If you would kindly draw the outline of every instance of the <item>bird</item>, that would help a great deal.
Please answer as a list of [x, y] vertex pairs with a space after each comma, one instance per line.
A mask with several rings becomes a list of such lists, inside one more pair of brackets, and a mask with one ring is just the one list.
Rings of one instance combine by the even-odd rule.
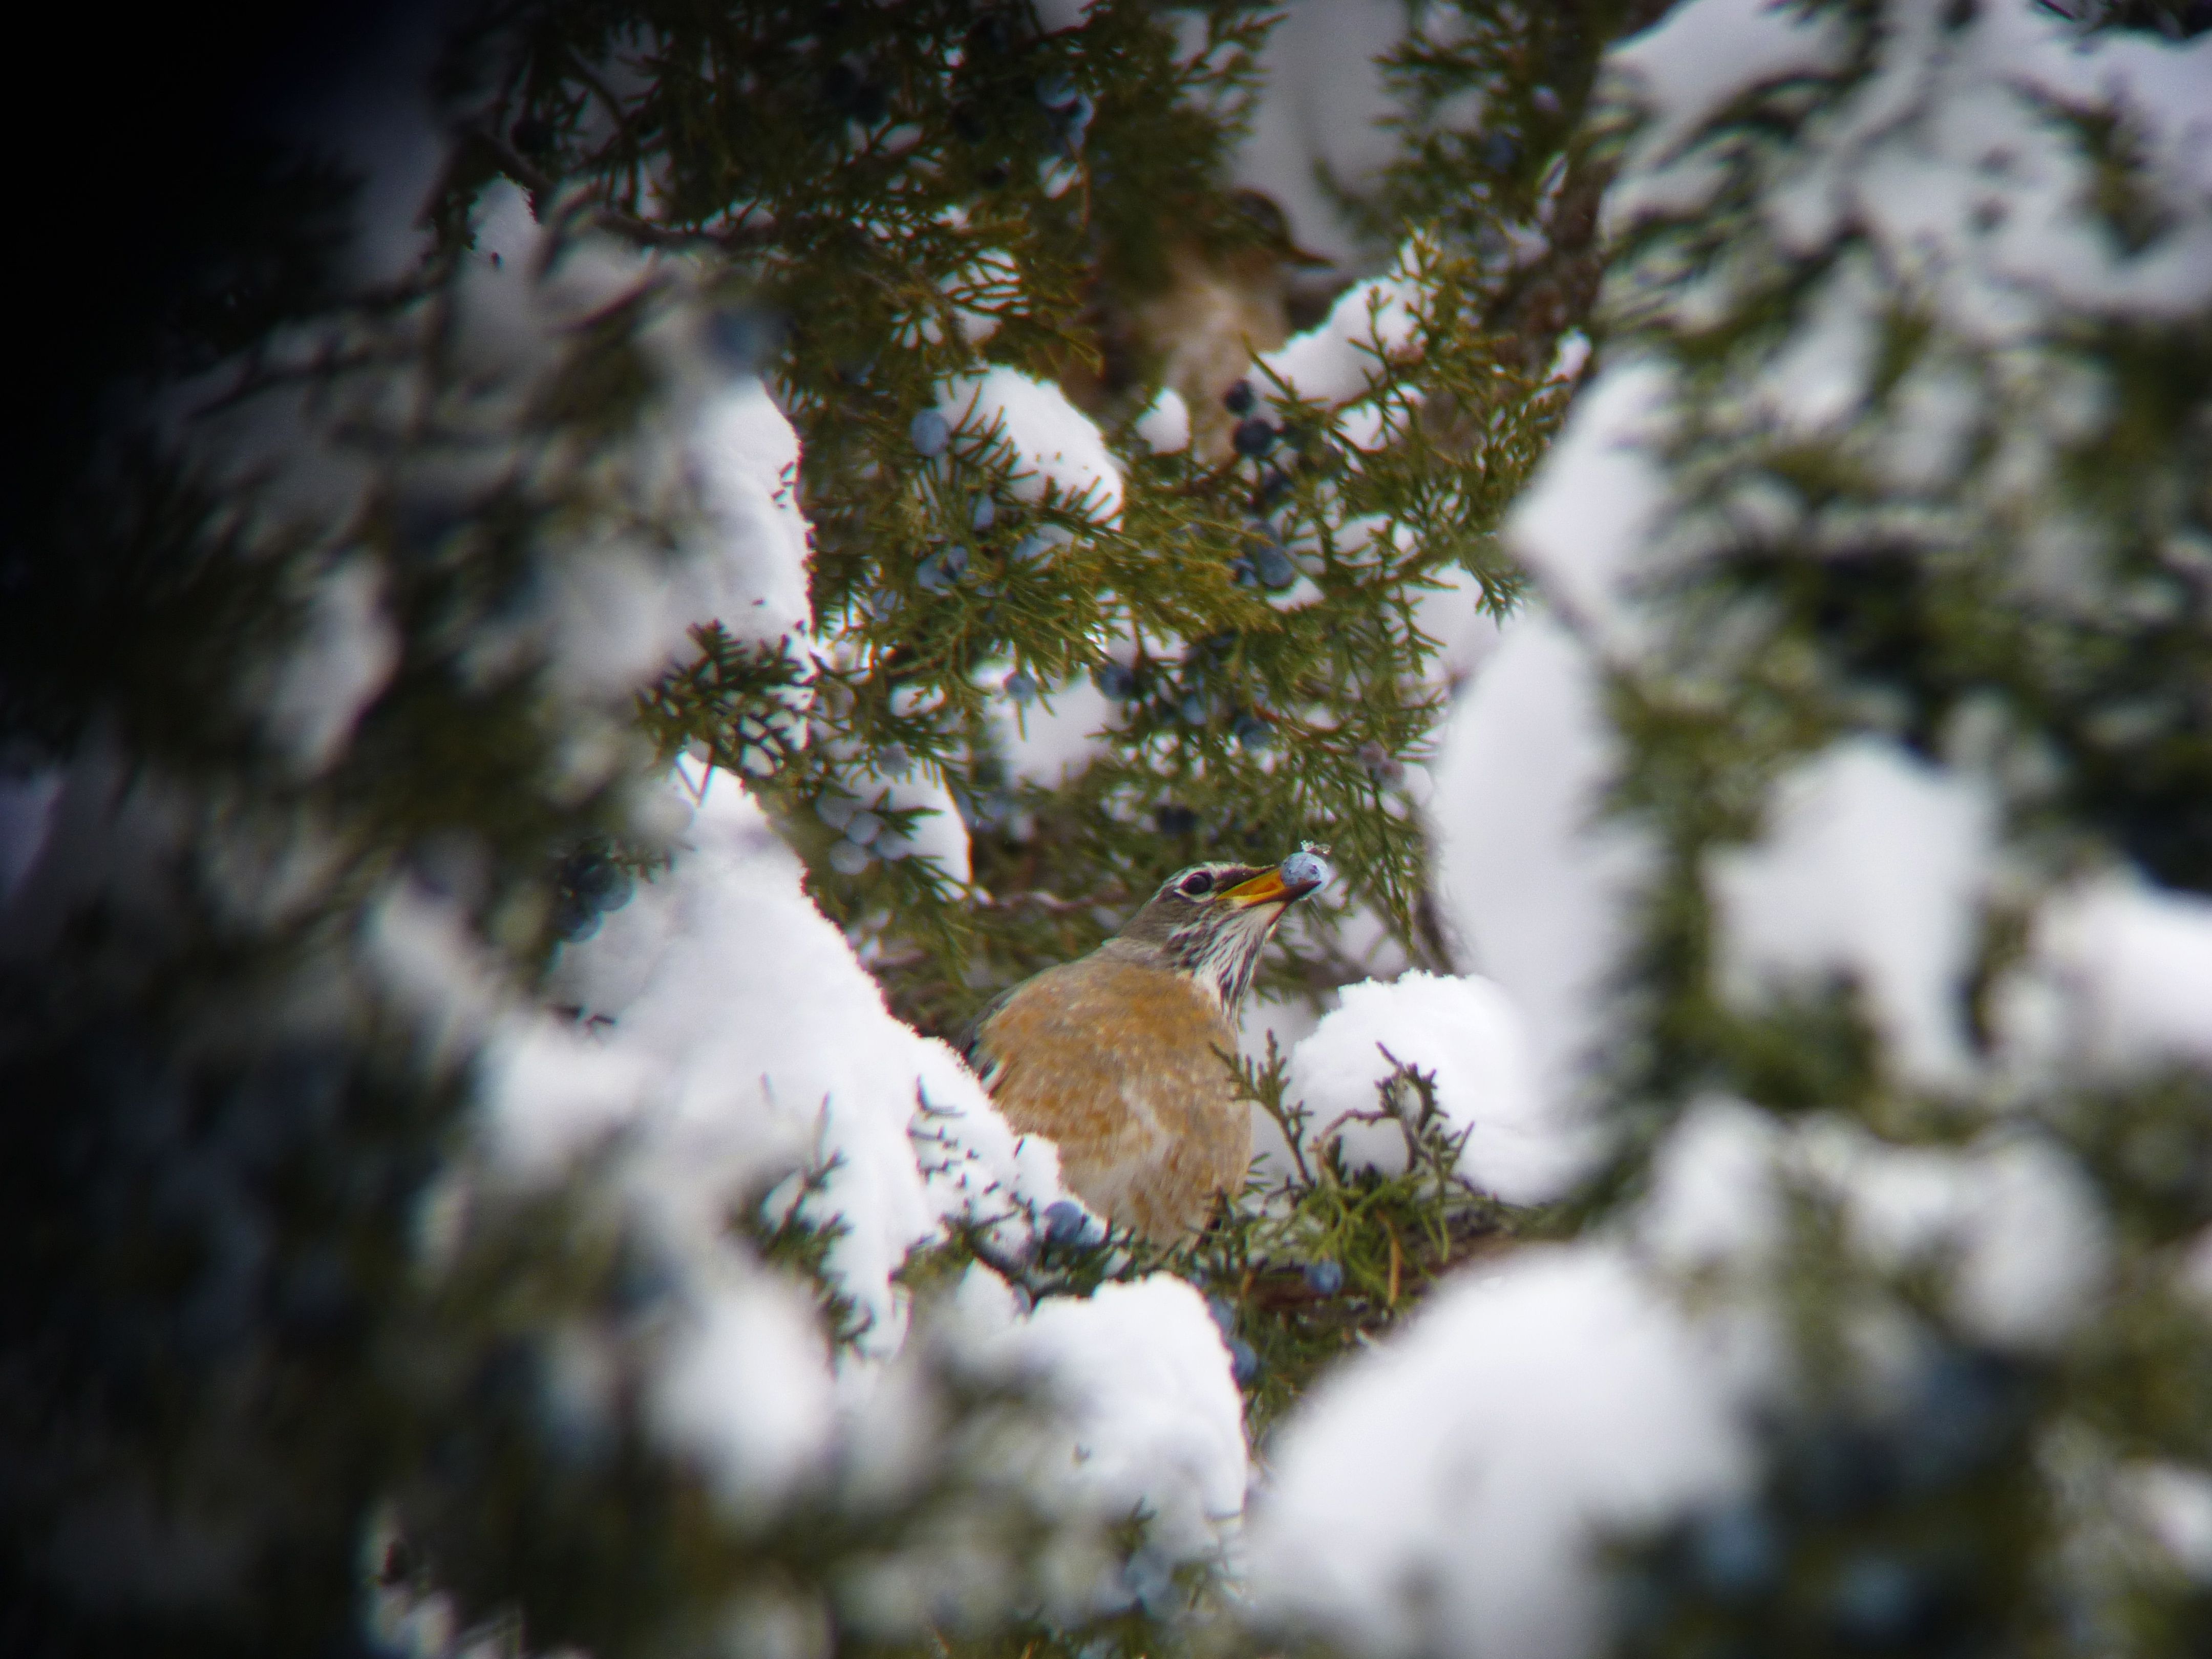
[[1157, 1244], [1171, 1245], [1202, 1230], [1219, 1194], [1240, 1191], [1251, 1156], [1251, 1121], [1234, 1081], [1237, 1013], [1263, 948], [1288, 908], [1324, 886], [1332, 875], [1323, 854], [1310, 845], [1272, 866], [1206, 862], [1176, 872], [1117, 933], [1085, 957], [1042, 971], [1009, 990], [979, 1018], [969, 1056], [999, 1110], [1017, 1130], [1055, 1142], [1066, 1188], [1107, 1221]]
[[1112, 412], [1115, 398], [1143, 386], [1175, 391], [1188, 411], [1191, 453], [1206, 466], [1218, 466], [1233, 456], [1232, 432], [1238, 417], [1223, 400], [1253, 374], [1255, 356], [1280, 348], [1296, 329], [1313, 325], [1352, 278], [1327, 258], [1298, 246], [1283, 208], [1260, 191], [1241, 188], [1177, 220], [1177, 231], [1164, 243], [1153, 283], [1132, 290], [1110, 285], [1096, 295], [1089, 319], [1100, 354], [1093, 360], [1072, 352], [1056, 368], [1054, 377], [1074, 403], [1096, 415]]
[[1226, 232], [1205, 240], [1185, 237], [1169, 249], [1167, 287], [1136, 307], [1132, 322], [1144, 356], [1157, 363], [1162, 386], [1175, 389], [1190, 413], [1192, 453], [1207, 466], [1229, 460], [1237, 418], [1225, 401], [1252, 374], [1255, 357], [1283, 346], [1294, 329], [1293, 301], [1314, 272], [1325, 273], [1323, 291], [1332, 298], [1349, 279], [1326, 280], [1335, 274], [1329, 260], [1298, 247], [1283, 208], [1259, 191], [1231, 191]]

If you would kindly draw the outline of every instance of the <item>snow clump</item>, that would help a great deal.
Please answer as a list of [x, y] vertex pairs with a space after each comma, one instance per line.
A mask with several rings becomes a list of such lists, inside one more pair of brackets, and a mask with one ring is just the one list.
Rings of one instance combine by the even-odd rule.
[[1008, 486], [1018, 500], [1034, 502], [1044, 500], [1048, 485], [1064, 504], [1079, 505], [1087, 516], [1105, 526], [1119, 524], [1124, 489], [1121, 472], [1097, 426], [1068, 400], [1058, 386], [1032, 379], [1011, 368], [994, 366], [978, 374], [955, 376], [943, 386], [936, 406], [954, 429], [977, 435], [996, 429], [1012, 450], [1016, 469]]
[[1290, 1054], [1287, 1093], [1313, 1112], [1316, 1139], [1340, 1140], [1347, 1165], [1399, 1172], [1406, 1166], [1405, 1136], [1395, 1122], [1358, 1121], [1377, 1109], [1376, 1085], [1392, 1075], [1395, 1061], [1433, 1077], [1435, 1098], [1448, 1133], [1466, 1135], [1457, 1170], [1477, 1187], [1515, 1204], [1554, 1198], [1587, 1161], [1588, 1137], [1577, 1123], [1547, 1109], [1537, 1088], [1518, 1011], [1498, 987], [1477, 976], [1435, 975], [1415, 969], [1389, 983], [1370, 981], [1342, 988], [1339, 1004]]
[[1608, 1532], [1644, 1524], [1740, 1489], [1752, 1469], [1748, 1438], [1735, 1409], [1746, 1380], [1732, 1376], [1724, 1352], [1618, 1247], [1581, 1245], [1533, 1250], [1440, 1287], [1405, 1330], [1320, 1385], [1279, 1441], [1273, 1483], [1255, 1510], [1247, 1552], [1251, 1590], [1264, 1620], [1316, 1629], [1352, 1652], [1384, 1657], [1424, 1654], [1566, 1659], [1589, 1650], [1603, 1625], [1605, 1598], [1595, 1551]]

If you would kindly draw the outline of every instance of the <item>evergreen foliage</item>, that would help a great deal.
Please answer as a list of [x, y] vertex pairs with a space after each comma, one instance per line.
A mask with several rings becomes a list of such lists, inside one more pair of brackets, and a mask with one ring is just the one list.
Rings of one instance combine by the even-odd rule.
[[[1340, 409], [1288, 400], [1215, 466], [1131, 439], [1158, 366], [1132, 356], [1123, 319], [1164, 282], [1168, 249], [1273, 246], [1223, 176], [1267, 19], [1252, 5], [1200, 8], [1189, 27], [1129, 4], [1048, 31], [1024, 9], [947, 3], [895, 8], [544, 6], [495, 13], [458, 38], [440, 82], [458, 129], [420, 270], [365, 294], [331, 276], [349, 184], [319, 161], [210, 194], [206, 260], [138, 372], [173, 387], [117, 422], [10, 572], [0, 699], [23, 799], [58, 799], [35, 905], [11, 923], [6, 971], [7, 1625], [10, 1647], [52, 1652], [574, 1644], [599, 1653], [694, 1650], [727, 1622], [902, 1641], [854, 1585], [864, 1565], [945, 1585], [930, 1618], [943, 1636], [1039, 1616], [1069, 1526], [1001, 1477], [1039, 1403], [919, 1335], [912, 1364], [959, 1431], [896, 1503], [818, 1498], [757, 1525], [717, 1512], [700, 1474], [654, 1439], [641, 1390], [672, 1287], [587, 1164], [565, 1189], [508, 1192], [471, 1149], [486, 1026], [437, 979], [409, 988], [410, 893], [452, 908], [494, 1002], [518, 993], [665, 862], [637, 814], [641, 783], [686, 747], [753, 780], [902, 1010], [950, 1031], [1005, 983], [1093, 945], [1163, 872], [1194, 858], [1332, 838], [1358, 901], [1415, 949], [1420, 838], [1397, 783], [1439, 711], [1413, 603], [1441, 572], [1466, 568], [1501, 608], [1515, 580], [1491, 533], [1559, 412], [1548, 345], [1482, 325], [1494, 276], [1461, 226], [1378, 221], [1425, 296], [1415, 349], [1375, 366], [1382, 439], [1348, 444]], [[805, 649], [708, 624], [691, 659], [632, 701], [621, 662], [580, 675], [560, 605], [595, 567], [675, 570], [697, 522], [679, 434], [708, 378], [763, 372], [803, 436], [817, 637]], [[1282, 1182], [1179, 1267], [1241, 1300], [1264, 1419], [1352, 1328], [1389, 1317], [1484, 1209], [1415, 1117], [1421, 1172], [1379, 1184], [1325, 1162]], [[991, 363], [1070, 386], [1113, 436], [1127, 476], [1122, 513], [1033, 482], [1000, 429], [932, 418], [939, 383]], [[1086, 771], [1057, 790], [1008, 780], [989, 727], [1012, 673], [1048, 699], [1094, 673], [1127, 714]], [[769, 1267], [814, 1283], [839, 1340], [860, 1332], [824, 1266], [842, 1232], [800, 1182], [742, 1198], [733, 1227]], [[921, 858], [838, 858], [856, 812], [873, 813], [879, 852], [917, 826], [887, 789], [903, 774], [940, 778], [975, 837], [974, 885]], [[515, 182], [552, 238], [520, 336], [495, 325], [497, 268], [473, 242], [487, 185]], [[563, 1331], [608, 1339], [626, 1375], [611, 1419], [585, 1433], [558, 1416]], [[1185, 1567], [1111, 1626], [1140, 1645], [1213, 1593]], [[286, 668], [359, 646], [360, 708], [293, 698]], [[1347, 1285], [1279, 1311], [1286, 1263], [1336, 1262]], [[1324, 923], [1276, 979], [1307, 990], [1331, 981]], [[908, 1264], [919, 1307], [969, 1250]], [[604, 252], [611, 240], [660, 257], [641, 283]], [[1115, 1260], [1070, 1253], [1077, 1291]], [[1136, 1573], [1146, 1528], [1135, 1517], [1119, 1547]]]
[[[2145, 1468], [2200, 1462], [2201, 1316], [2180, 1316], [2184, 1249], [2207, 1222], [2194, 1147], [2205, 1081], [2147, 1028], [2100, 1047], [2089, 976], [2069, 983], [2031, 1028], [2020, 988], [2048, 958], [2063, 896], [2119, 871], [2165, 896], [2205, 890], [2201, 691], [2206, 630], [2196, 559], [2212, 516], [2203, 447], [2212, 427], [2203, 273], [2180, 252], [2205, 211], [2155, 143], [2154, 62], [2076, 100], [2015, 21], [1983, 7], [1808, 9], [1796, 56], [1704, 106], [1656, 75], [1626, 92], [1613, 132], [1641, 187], [1618, 202], [1602, 350], [1651, 400], [1612, 428], [1653, 458], [1657, 501], [1631, 576], [1577, 586], [1571, 555], [1553, 569], [1561, 602], [1605, 672], [1623, 758], [1612, 805], [1654, 858], [1618, 1006], [1607, 1094], [1628, 1133], [1607, 1203], [1620, 1215], [1663, 1180], [1646, 1161], [1717, 1099], [1771, 1113], [1784, 1237], [1707, 1263], [1702, 1294], [1760, 1307], [1784, 1332], [1787, 1378], [1763, 1403], [1754, 1490], [1683, 1518], [1626, 1553], [1623, 1652], [2184, 1652], [2203, 1639], [2201, 1592], [2147, 1551], [2128, 1493]], [[2017, 1310], [2001, 1310], [1963, 1237], [1932, 1252], [1879, 1243], [1873, 1188], [1822, 1170], [1815, 1147], [1864, 1134], [1869, 1155], [1974, 1182], [1978, 1160], [2010, 1160], [2051, 1185], [2044, 1226], [2086, 1215]], [[1742, 848], [1778, 848], [1840, 819], [1872, 844], [1796, 867], [1839, 883], [1854, 857], [1908, 876], [1915, 913], [1850, 945], [1802, 889], [1741, 899]], [[2068, 179], [2047, 217], [1998, 187], [1978, 210], [1934, 212], [1909, 237], [1873, 198], [1886, 143], [1934, 176], [1978, 164], [2001, 181], [2041, 165]], [[1902, 799], [1855, 818], [1837, 778], [1864, 764], [1987, 806], [1989, 844], [1965, 874], [1940, 878]], [[1964, 918], [1958, 983], [1905, 990], [1896, 938], [1954, 906]], [[2186, 35], [2179, 13], [2114, 14], [2090, 26]], [[2008, 82], [2028, 114], [1993, 109], [1981, 78]], [[1838, 209], [1792, 219], [1810, 180]]]
[[[1607, 47], [1658, 15], [1629, 0], [1539, 9], [1476, 0], [1421, 8], [1386, 64], [1402, 144], [1357, 214], [1404, 331], [1328, 398], [1267, 362], [1231, 394], [1219, 457], [1139, 436], [1166, 368], [1139, 324], [1182, 265], [1292, 258], [1281, 226], [1229, 185], [1270, 18], [1249, 0], [1111, 1], [1052, 27], [1029, 4], [562, 0], [477, 13], [453, 37], [436, 83], [453, 137], [419, 266], [349, 287], [339, 257], [358, 185], [319, 158], [264, 158], [204, 183], [212, 251], [154, 318], [133, 319], [129, 410], [58, 474], [0, 574], [0, 854], [42, 824], [33, 881], [0, 861], [0, 1645], [28, 1651], [1149, 1653], [1360, 1641], [1243, 1602], [1144, 1501], [1105, 1512], [1039, 1472], [1091, 1456], [1036, 1354], [976, 1335], [981, 1273], [1043, 1323], [1166, 1275], [1205, 1293], [1262, 1457], [1310, 1386], [1470, 1261], [1544, 1238], [1646, 1249], [1671, 1157], [1701, 1125], [1736, 1123], [1777, 1196], [1771, 1249], [1723, 1251], [1665, 1279], [1692, 1311], [1749, 1310], [1788, 1358], [1735, 1495], [1613, 1528], [1603, 1639], [1630, 1653], [2185, 1651], [2201, 1640], [2202, 1584], [2145, 1545], [2122, 1493], [2212, 1459], [2190, 1250], [2210, 1223], [2202, 1039], [2135, 1033], [2117, 1058], [2048, 1012], [2084, 969], [2051, 942], [2212, 890], [2203, 568], [2212, 545], [2212, 351], [2202, 306], [2045, 293], [2000, 332], [1841, 214], [1807, 235], [1774, 208], [1787, 185], [1858, 140], [1839, 113], [1894, 72], [1908, 27], [1935, 64], [1967, 62], [1989, 8], [1817, 6], [1790, 11], [1835, 44], [1697, 112], [1654, 159], [1671, 112]], [[744, 779], [884, 993], [917, 1030], [956, 1038], [989, 998], [1108, 935], [1170, 872], [1326, 841], [1346, 880], [1301, 915], [1260, 982], [1317, 1001], [1376, 933], [1407, 962], [1449, 966], [1410, 770], [1432, 755], [1449, 691], [1422, 604], [1463, 574], [1494, 615], [1528, 590], [1499, 538], [1564, 419], [1588, 328], [1608, 383], [1660, 386], [1646, 443], [1665, 510], [1632, 592], [1571, 561], [1534, 586], [1599, 665], [1620, 762], [1607, 806], [1650, 854], [1599, 1082], [1609, 1164], [1570, 1203], [1522, 1208], [1464, 1174], [1437, 1078], [1389, 1055], [1371, 1111], [1401, 1136], [1398, 1173], [1367, 1167], [1289, 1089], [1283, 1055], [1239, 1063], [1288, 1160], [1266, 1161], [1201, 1237], [1167, 1251], [1039, 1205], [957, 1106], [917, 1089], [904, 1138], [945, 1203], [893, 1273], [902, 1331], [848, 1265], [878, 1219], [847, 1196], [881, 1174], [812, 1146], [761, 1150], [681, 1261], [642, 1118], [526, 1180], [496, 1145], [503, 1103], [594, 1087], [571, 949], [676, 881], [658, 788], [678, 763]], [[1885, 1000], [1879, 964], [1759, 957], [1723, 890], [1773, 848], [1826, 757], [1987, 807], [1969, 963], [1938, 1041]], [[672, 1412], [688, 1315], [732, 1285], [928, 1428], [834, 1442], [807, 1480], [721, 1484]], [[1889, 1157], [1978, 1193], [2061, 1190], [2102, 1271], [2060, 1337], [2025, 1336], [1973, 1301], [1972, 1238], [1884, 1255], [1867, 1244], [1864, 1192]], [[691, 439], [703, 410], [754, 376], [800, 440], [773, 504], [812, 525], [809, 628], [668, 596], [715, 521]], [[2118, 100], [2047, 101], [2121, 275], [2150, 270], [2205, 216]], [[1824, 420], [1795, 404], [1839, 311], [1872, 319], [1863, 396]], [[1030, 723], [1093, 694], [1112, 710], [1056, 777], [1014, 753]], [[1025, 386], [1104, 462], [1048, 467], [993, 385]], [[2185, 42], [2201, 8], [2133, 4], [2077, 19], [2084, 38]], [[540, 258], [511, 272], [491, 250], [501, 204], [525, 199]], [[1688, 206], [1650, 181], [1684, 155], [1711, 164]]]
[[[1383, 364], [1375, 405], [1400, 409], [1377, 454], [1354, 465], [1328, 410], [1292, 402], [1226, 465], [1146, 453], [1127, 436], [1158, 366], [1128, 360], [1124, 319], [1164, 285], [1173, 246], [1230, 252], [1264, 234], [1224, 188], [1221, 158], [1251, 88], [1258, 8], [1202, 7], [1203, 49], [1179, 56], [1165, 21], [1139, 9], [1105, 8], [1080, 28], [1043, 32], [1018, 9], [910, 8], [890, 32], [861, 9], [761, 7], [635, 16], [551, 6], [476, 44], [476, 76], [491, 88], [442, 222], [459, 228], [469, 191], [495, 167], [537, 189], [570, 189], [613, 229], [659, 246], [700, 238], [732, 255], [714, 279], [731, 337], [771, 375], [805, 443], [799, 491], [815, 520], [814, 605], [837, 645], [805, 681], [815, 724], [831, 738], [801, 748], [775, 738], [800, 670], [706, 637], [701, 665], [653, 700], [652, 729], [763, 778], [830, 914], [872, 939], [896, 1006], [926, 1028], [955, 1032], [997, 989], [1089, 947], [1174, 867], [1206, 857], [1273, 855], [1306, 836], [1331, 839], [1355, 895], [1418, 953], [1419, 832], [1392, 784], [1437, 716], [1413, 604], [1438, 573], [1463, 566], [1503, 605], [1514, 580], [1489, 538], [1556, 417], [1558, 394], [1540, 379], [1571, 309], [1556, 305], [1538, 328], [1504, 335], [1485, 320], [1514, 277], [1496, 257], [1500, 225], [1534, 214], [1528, 189], [1492, 212], [1437, 223], [1415, 262], [1430, 309], [1407, 362]], [[926, 453], [915, 437], [942, 380], [988, 361], [1075, 385], [1133, 455], [1126, 512], [1111, 526], [1053, 488], [1020, 501], [1013, 453], [988, 428], [961, 427]], [[1094, 671], [1127, 713], [1084, 776], [1059, 791], [1006, 781], [988, 726], [1009, 684], [1054, 693]], [[941, 776], [969, 823], [980, 896], [912, 861], [837, 848], [854, 804], [881, 816], [888, 782], [914, 769]], [[1603, 21], [1546, 49], [1570, 70], [1577, 107]], [[1307, 990], [1332, 978], [1311, 947], [1273, 982]], [[1065, 88], [1095, 112], [1077, 133], [1046, 101]], [[1402, 208], [1376, 223], [1395, 244], [1423, 223]], [[1533, 156], [1554, 153], [1567, 131], [1557, 122], [1529, 139]], [[1318, 590], [1291, 605], [1273, 594], [1303, 576]], [[1425, 413], [1400, 404], [1418, 379]]]

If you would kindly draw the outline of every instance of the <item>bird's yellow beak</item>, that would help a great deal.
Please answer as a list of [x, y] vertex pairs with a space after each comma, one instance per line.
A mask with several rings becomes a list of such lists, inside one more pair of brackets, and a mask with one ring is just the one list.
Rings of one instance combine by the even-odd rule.
[[1291, 895], [1279, 867], [1268, 870], [1227, 890], [1222, 896], [1230, 902], [1241, 907], [1277, 902], [1286, 902]]
[[1239, 907], [1294, 902], [1325, 884], [1329, 876], [1327, 864], [1310, 851], [1301, 851], [1279, 865], [1226, 890], [1221, 896]]

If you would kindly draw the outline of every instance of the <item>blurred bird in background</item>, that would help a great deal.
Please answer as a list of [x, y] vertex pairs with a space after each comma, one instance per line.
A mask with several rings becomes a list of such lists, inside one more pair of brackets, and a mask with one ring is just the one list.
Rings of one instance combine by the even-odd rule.
[[1212, 862], [1178, 872], [1116, 934], [1085, 957], [1040, 973], [1008, 992], [981, 1019], [969, 1055], [1001, 1112], [1018, 1130], [1047, 1136], [1059, 1146], [1065, 1183], [1097, 1212], [1157, 1243], [1171, 1243], [1204, 1226], [1218, 1194], [1240, 1191], [1252, 1152], [1249, 1109], [1238, 1097], [1231, 1065], [1237, 1047], [1236, 1015], [1263, 948], [1288, 907], [1327, 884], [1330, 867], [1317, 850], [1305, 848], [1270, 868]]
[[1255, 356], [1279, 348], [1296, 329], [1312, 325], [1351, 279], [1328, 260], [1298, 247], [1281, 207], [1261, 191], [1237, 189], [1164, 250], [1155, 278], [1138, 298], [1124, 293], [1101, 295], [1091, 318], [1103, 355], [1094, 369], [1071, 360], [1059, 373], [1064, 391], [1081, 406], [1096, 410], [1141, 383], [1173, 389], [1189, 410], [1192, 452], [1206, 465], [1218, 465], [1231, 456], [1231, 434], [1237, 417], [1224, 407], [1224, 394], [1251, 375]]
[[1297, 247], [1281, 208], [1257, 191], [1237, 191], [1231, 196], [1241, 235], [1213, 247], [1193, 241], [1177, 246], [1170, 256], [1170, 283], [1164, 292], [1137, 308], [1134, 325], [1145, 349], [1158, 360], [1161, 383], [1177, 391], [1191, 414], [1191, 443], [1199, 459], [1215, 465], [1229, 458], [1235, 416], [1224, 407], [1224, 394], [1251, 374], [1254, 357], [1282, 346], [1295, 326], [1312, 319], [1293, 315], [1300, 277], [1328, 268], [1328, 262]]

